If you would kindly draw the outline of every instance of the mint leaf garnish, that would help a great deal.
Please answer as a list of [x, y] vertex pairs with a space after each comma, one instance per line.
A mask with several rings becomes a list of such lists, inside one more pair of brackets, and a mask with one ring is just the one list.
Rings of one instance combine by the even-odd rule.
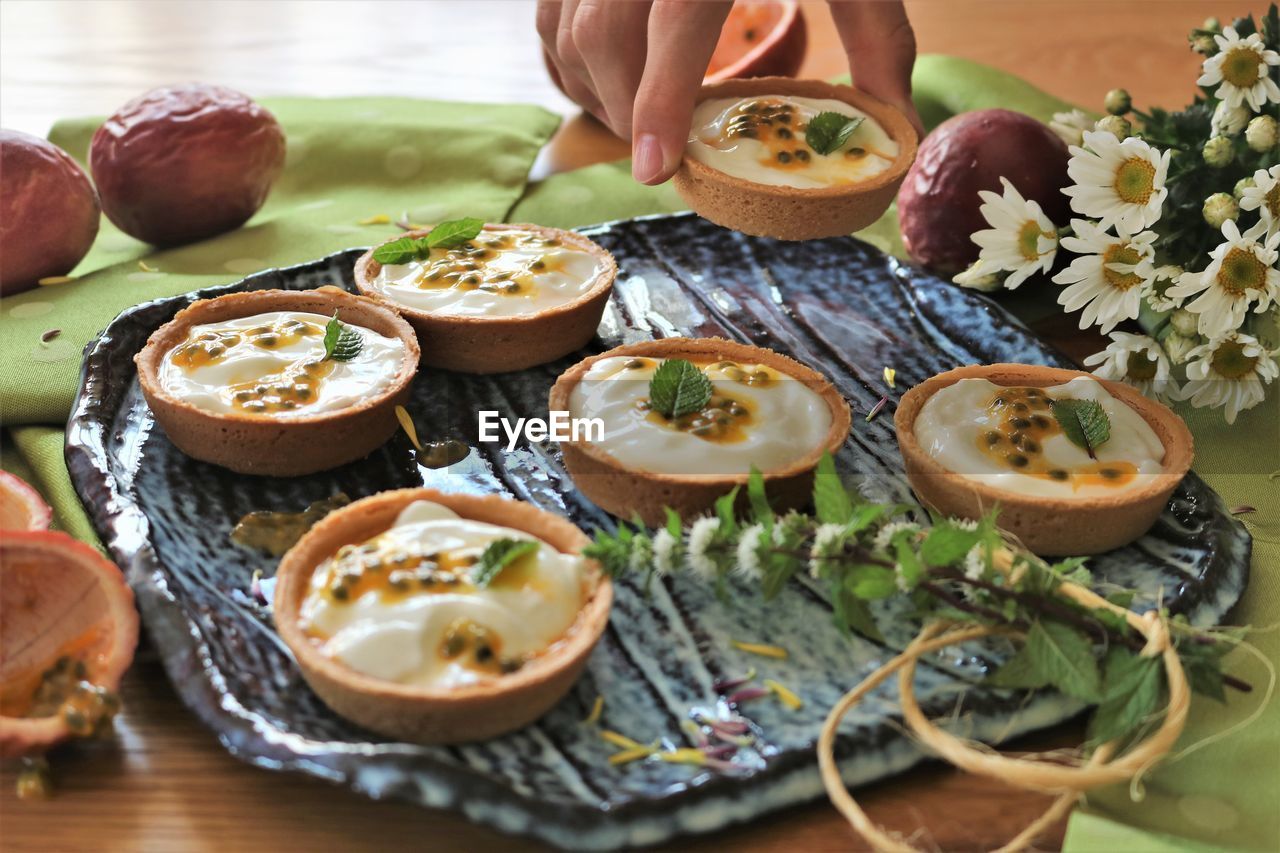
[[1087, 702], [1100, 701], [1101, 685], [1097, 663], [1090, 640], [1079, 630], [1060, 622], [1040, 620], [1033, 624], [1027, 635], [1026, 649], [1038, 673], [1045, 677], [1048, 684], [1069, 695]]
[[836, 112], [828, 111], [819, 114], [810, 121], [805, 131], [805, 141], [817, 154], [828, 155], [841, 148], [849, 139], [853, 133], [863, 122], [865, 118], [846, 116]]
[[324, 359], [345, 362], [353, 359], [361, 352], [363, 345], [363, 339], [359, 332], [353, 327], [344, 324], [339, 321], [337, 310], [326, 325], [323, 343], [325, 350]]
[[1069, 441], [1084, 449], [1092, 459], [1097, 459], [1095, 450], [1110, 438], [1110, 423], [1109, 418], [1100, 403], [1092, 400], [1068, 399], [1053, 400], [1052, 405], [1052, 412]]
[[1090, 722], [1089, 732], [1092, 740], [1102, 742], [1124, 737], [1139, 728], [1159, 707], [1162, 690], [1162, 665], [1159, 657], [1143, 657], [1121, 646], [1112, 646], [1109, 651], [1105, 663], [1105, 680], [1102, 699]]
[[650, 381], [649, 400], [652, 409], [668, 418], [676, 418], [699, 411], [706, 405], [712, 394], [712, 384], [702, 371], [688, 360], [672, 359], [663, 362], [654, 373]]
[[373, 259], [382, 264], [394, 265], [427, 258], [432, 248], [454, 248], [463, 245], [480, 234], [485, 224], [483, 220], [475, 218], [462, 218], [441, 223], [436, 226], [424, 237], [402, 237], [378, 247], [373, 251]]
[[485, 588], [505, 569], [519, 559], [537, 551], [539, 547], [539, 542], [528, 540], [504, 539], [491, 541], [481, 555], [477, 568], [473, 571], [471, 581], [477, 588]]

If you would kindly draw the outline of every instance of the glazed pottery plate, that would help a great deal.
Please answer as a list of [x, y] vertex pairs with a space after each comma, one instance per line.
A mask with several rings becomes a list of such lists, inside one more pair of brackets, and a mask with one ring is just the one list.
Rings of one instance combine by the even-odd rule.
[[[555, 377], [587, 352], [523, 373], [476, 377], [434, 372], [419, 374], [410, 410], [422, 439], [456, 439], [472, 446], [469, 456], [447, 468], [426, 468], [402, 435], [366, 459], [329, 472], [293, 479], [244, 477], [189, 459], [170, 444], [140, 397], [132, 359], [151, 332], [195, 299], [240, 290], [351, 285], [359, 249], [300, 266], [258, 273], [237, 284], [141, 305], [122, 313], [87, 351], [81, 392], [69, 425], [67, 457], [75, 485], [111, 553], [127, 571], [150, 635], [179, 694], [235, 756], [265, 768], [311, 773], [373, 797], [397, 797], [461, 812], [473, 821], [565, 846], [587, 848], [656, 843], [680, 834], [706, 832], [821, 796], [814, 746], [823, 717], [843, 692], [886, 660], [914, 631], [907, 619], [889, 619], [885, 646], [840, 632], [822, 591], [798, 580], [767, 605], [746, 585], [721, 600], [695, 579], [667, 578], [647, 591], [625, 579], [619, 585], [610, 627], [575, 690], [536, 726], [489, 742], [459, 747], [426, 747], [385, 741], [334, 716], [311, 692], [273, 629], [270, 613], [253, 582], [255, 571], [270, 579], [276, 559], [234, 544], [228, 536], [239, 518], [254, 510], [297, 511], [341, 491], [353, 499], [387, 489], [424, 485], [446, 490], [510, 495], [567, 516], [589, 532], [612, 521], [575, 492], [553, 444], [476, 445], [478, 410], [539, 417]], [[892, 429], [894, 400], [901, 390], [957, 365], [998, 361], [1070, 366], [991, 301], [910, 268], [851, 238], [790, 244], [746, 237], [686, 215], [620, 222], [585, 229], [616, 256], [621, 274], [591, 352], [638, 340], [678, 335], [727, 337], [783, 352], [829, 375], [854, 408], [854, 428], [837, 464], [871, 500], [911, 501]], [[1149, 607], [1158, 599], [1199, 623], [1214, 623], [1238, 600], [1246, 581], [1250, 536], [1195, 474], [1186, 477], [1154, 530], [1133, 545], [1090, 561], [1096, 577], [1143, 590], [1136, 607]], [[1055, 694], [1020, 695], [976, 686], [1001, 648], [977, 645], [934, 658], [918, 675], [916, 689], [928, 714], [953, 717], [957, 730], [992, 743], [1064, 720], [1082, 710], [1077, 702]], [[686, 746], [681, 723], [695, 713], [724, 713], [712, 684], [752, 668], [794, 690], [805, 702], [797, 711], [769, 698], [742, 705], [757, 737], [726, 772], [651, 760], [612, 767], [600, 726], [642, 741]], [[891, 682], [847, 716], [837, 748], [848, 783], [863, 784], [904, 770], [926, 757], [901, 733]], [[790, 651], [785, 661], [737, 651], [732, 641], [773, 643]], [[599, 725], [583, 724], [599, 696], [605, 701]], [[887, 392], [888, 406], [868, 422], [866, 415]], [[896, 369], [895, 391], [884, 386], [884, 367]]]

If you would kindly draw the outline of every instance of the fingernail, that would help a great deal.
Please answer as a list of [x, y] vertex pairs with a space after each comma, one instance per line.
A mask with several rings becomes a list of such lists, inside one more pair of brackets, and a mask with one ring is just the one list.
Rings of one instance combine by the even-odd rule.
[[656, 135], [649, 133], [643, 133], [638, 137], [633, 150], [633, 178], [642, 183], [648, 183], [655, 180], [661, 175], [663, 168], [663, 156], [660, 144]]

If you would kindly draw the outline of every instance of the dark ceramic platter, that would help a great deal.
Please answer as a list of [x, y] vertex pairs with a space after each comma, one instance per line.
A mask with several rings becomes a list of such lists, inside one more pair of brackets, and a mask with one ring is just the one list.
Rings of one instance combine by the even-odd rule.
[[[798, 581], [767, 606], [745, 588], [722, 604], [695, 580], [665, 580], [647, 595], [627, 581], [620, 583], [610, 628], [578, 686], [535, 727], [489, 742], [465, 747], [433, 748], [384, 741], [335, 717], [312, 694], [250, 589], [253, 572], [274, 573], [274, 559], [233, 545], [227, 536], [237, 520], [252, 509], [294, 511], [340, 490], [355, 498], [387, 489], [425, 484], [446, 490], [513, 495], [569, 517], [587, 530], [612, 522], [573, 490], [553, 445], [520, 446], [511, 453], [487, 444], [447, 470], [422, 469], [402, 435], [362, 462], [297, 480], [242, 477], [186, 458], [168, 442], [139, 395], [132, 359], [151, 331], [195, 299], [238, 290], [351, 285], [354, 250], [301, 266], [259, 273], [237, 284], [141, 305], [122, 313], [87, 351], [82, 389], [69, 425], [67, 455], [75, 486], [115, 559], [126, 569], [149, 632], [181, 697], [236, 756], [265, 768], [311, 773], [373, 797], [397, 797], [461, 812], [473, 821], [566, 846], [595, 848], [654, 843], [682, 834], [710, 831], [822, 795], [813, 748], [821, 721], [840, 694], [893, 653], [887, 647], [837, 632], [822, 593]], [[829, 375], [854, 407], [854, 428], [838, 465], [871, 499], [911, 501], [892, 429], [893, 403], [869, 424], [863, 417], [883, 393], [882, 368], [896, 367], [899, 390], [959, 364], [1002, 361], [1063, 365], [1067, 362], [989, 300], [902, 265], [853, 238], [797, 244], [743, 237], [686, 214], [601, 225], [585, 231], [615, 254], [622, 272], [592, 352], [630, 341], [675, 335], [724, 336], [785, 352]], [[1189, 475], [1154, 529], [1137, 543], [1092, 561], [1097, 576], [1144, 590], [1137, 606], [1148, 607], [1157, 597], [1200, 624], [1217, 622], [1244, 590], [1250, 537], [1199, 478]], [[751, 667], [786, 684], [806, 700], [798, 712], [766, 699], [743, 706], [759, 730], [759, 746], [738, 756], [747, 769], [726, 774], [658, 761], [610, 767], [611, 748], [583, 721], [598, 694], [605, 700], [602, 724], [644, 742], [660, 737], [684, 746], [680, 723], [695, 707], [717, 711], [713, 682]], [[1067, 719], [1080, 704], [1052, 693], [1026, 697], [974, 686], [998, 650], [976, 646], [937, 658], [918, 675], [917, 690], [928, 713], [951, 714], [964, 694], [958, 728], [992, 743]], [[427, 372], [418, 377], [411, 411], [423, 437], [474, 440], [480, 408], [531, 416], [544, 413], [549, 385], [582, 354], [520, 374], [476, 377]], [[902, 771], [924, 757], [899, 731], [891, 681], [848, 716], [838, 748], [849, 783], [864, 783]], [[776, 643], [790, 650], [790, 660], [774, 661], [735, 651], [730, 639]], [[889, 620], [888, 645], [901, 644], [913, 630], [903, 620]]]

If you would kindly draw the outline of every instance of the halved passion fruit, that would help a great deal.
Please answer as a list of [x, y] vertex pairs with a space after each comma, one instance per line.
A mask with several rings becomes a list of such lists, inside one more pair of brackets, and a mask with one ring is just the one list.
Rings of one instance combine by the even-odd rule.
[[40, 752], [69, 737], [90, 735], [119, 708], [116, 695], [121, 677], [132, 661], [138, 637], [138, 619], [132, 594], [118, 568], [89, 546], [62, 533], [50, 531], [26, 532], [6, 531], [0, 535], [0, 757], [8, 758]]
[[20, 478], [7, 472], [0, 471], [0, 531], [35, 530], [47, 530], [51, 521], [53, 511], [32, 486]]
[[795, 76], [803, 62], [807, 45], [807, 29], [805, 20], [797, 2], [788, 0], [736, 0], [724, 24], [703, 83], [713, 83], [732, 78], [767, 76]]

